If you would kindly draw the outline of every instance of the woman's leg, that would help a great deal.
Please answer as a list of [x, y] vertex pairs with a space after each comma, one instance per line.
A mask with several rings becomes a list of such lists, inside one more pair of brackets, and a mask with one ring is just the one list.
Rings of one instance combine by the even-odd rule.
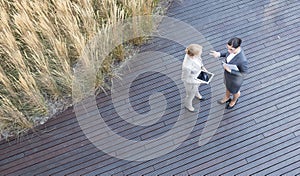
[[197, 85], [190, 84], [186, 84], [185, 82], [184, 87], [185, 85], [186, 94], [185, 103], [185, 107], [191, 111], [194, 111], [194, 109], [192, 105], [192, 101], [196, 94], [196, 91], [198, 91], [197, 88], [198, 88]]
[[230, 93], [228, 89], [226, 89], [225, 95], [221, 101], [221, 103], [224, 103], [230, 99]]
[[230, 101], [229, 106], [232, 107], [234, 106], [237, 100], [240, 96], [240, 91], [235, 94], [233, 94], [233, 99]]
[[195, 97], [201, 100], [202, 98], [203, 100], [203, 98], [198, 89], [200, 85], [201, 84], [197, 85]]

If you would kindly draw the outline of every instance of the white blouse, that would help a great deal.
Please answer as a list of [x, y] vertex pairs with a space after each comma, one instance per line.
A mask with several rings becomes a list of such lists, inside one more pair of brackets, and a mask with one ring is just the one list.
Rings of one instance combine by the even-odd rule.
[[240, 51], [235, 54], [232, 53], [228, 55], [226, 59], [227, 63], [229, 63], [236, 55], [240, 53]]
[[202, 69], [203, 65], [201, 57], [196, 57], [192, 58], [186, 54], [183, 61], [182, 68], [182, 81], [191, 84], [199, 84], [199, 80], [198, 82], [197, 77], [198, 76]]
[[232, 53], [228, 55], [226, 59], [227, 63], [228, 63], [232, 60], [235, 55], [235, 54]]

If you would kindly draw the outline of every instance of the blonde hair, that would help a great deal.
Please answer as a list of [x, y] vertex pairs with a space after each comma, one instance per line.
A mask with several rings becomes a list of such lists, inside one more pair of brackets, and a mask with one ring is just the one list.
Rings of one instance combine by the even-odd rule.
[[187, 55], [188, 54], [190, 56], [201, 55], [202, 53], [202, 46], [197, 44], [190, 44], [186, 49], [185, 51]]

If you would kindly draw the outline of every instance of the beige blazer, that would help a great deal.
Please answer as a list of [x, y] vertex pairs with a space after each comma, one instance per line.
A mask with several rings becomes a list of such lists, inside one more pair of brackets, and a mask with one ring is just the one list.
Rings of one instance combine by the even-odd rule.
[[181, 78], [183, 82], [190, 84], [200, 84], [199, 80], [197, 80], [197, 77], [201, 71], [203, 66], [202, 60], [200, 57], [196, 58], [194, 58], [188, 57], [190, 56], [186, 54], [183, 61], [182, 68], [182, 76]]

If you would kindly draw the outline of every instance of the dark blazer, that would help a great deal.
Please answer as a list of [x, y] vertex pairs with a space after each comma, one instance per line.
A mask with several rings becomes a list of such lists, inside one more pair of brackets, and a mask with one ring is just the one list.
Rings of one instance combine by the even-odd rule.
[[[238, 92], [239, 91], [244, 79], [244, 78], [248, 72], [248, 62], [245, 55], [243, 50], [241, 49], [240, 53], [235, 56], [228, 64], [233, 64], [237, 66], [239, 70], [240, 71], [231, 70], [231, 73], [226, 71], [225, 69], [224, 74], [224, 82], [227, 89], [228, 90], [232, 93], [234, 94]], [[221, 52], [221, 57], [227, 57], [230, 53], [228, 52]], [[225, 58], [225, 63], [227, 63], [227, 61]]]

